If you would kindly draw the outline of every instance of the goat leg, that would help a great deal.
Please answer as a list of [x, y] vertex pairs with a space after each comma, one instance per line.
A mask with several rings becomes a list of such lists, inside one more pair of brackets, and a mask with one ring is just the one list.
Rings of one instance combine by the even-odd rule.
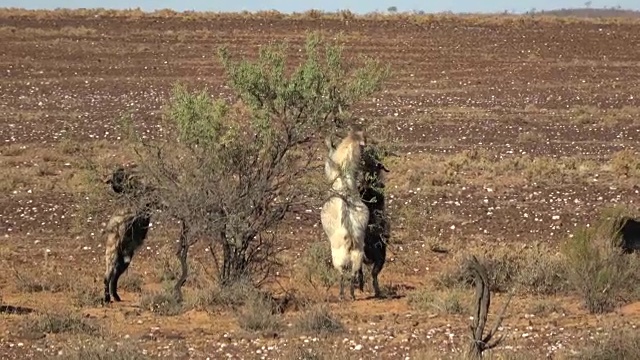
[[104, 303], [107, 304], [111, 302], [110, 289], [109, 290], [110, 286], [111, 279], [113, 275], [113, 272], [111, 272], [106, 276], [104, 278]]
[[354, 276], [352, 275], [349, 282], [350, 284], [350, 295], [352, 300], [355, 301], [355, 287], [356, 277], [358, 276]]
[[119, 302], [122, 300], [117, 293], [117, 284], [120, 277], [126, 270], [130, 263], [130, 257], [118, 257], [118, 260], [114, 269], [114, 273], [109, 284], [109, 291], [113, 297], [115, 301]]
[[357, 277], [358, 287], [361, 292], [365, 291], [364, 290], [364, 279], [363, 272], [362, 268], [360, 268], [357, 274]]
[[344, 273], [342, 273], [340, 274], [339, 285], [339, 300], [342, 301], [344, 300], [344, 277], [345, 277]]
[[117, 265], [117, 260], [118, 256], [116, 252], [109, 249], [107, 251], [106, 269], [104, 277], [104, 303], [107, 304], [111, 302], [111, 292], [110, 292], [112, 280], [115, 274]]
[[382, 269], [383, 265], [383, 263], [379, 261], [376, 261], [373, 266], [371, 271], [373, 287], [374, 287], [375, 297], [377, 298], [381, 297], [381, 291], [379, 285], [378, 276]]

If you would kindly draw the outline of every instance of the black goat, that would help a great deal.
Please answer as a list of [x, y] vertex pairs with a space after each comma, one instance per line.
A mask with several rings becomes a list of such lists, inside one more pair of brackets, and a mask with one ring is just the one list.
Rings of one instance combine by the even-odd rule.
[[[105, 252], [106, 270], [104, 278], [104, 302], [109, 304], [112, 296], [115, 301], [122, 301], [117, 293], [117, 284], [120, 277], [128, 267], [136, 250], [143, 244], [148, 232], [151, 216], [151, 202], [147, 202], [144, 207], [135, 211], [121, 210], [112, 216], [103, 232], [107, 235]], [[114, 171], [110, 179], [105, 182], [111, 184], [112, 190], [116, 193], [124, 195], [137, 197], [146, 195], [147, 189], [143, 187], [137, 179], [129, 174], [124, 168], [120, 167]]]
[[[385, 207], [384, 182], [382, 178], [382, 171], [389, 172], [389, 169], [380, 161], [378, 153], [373, 148], [369, 148], [363, 152], [364, 172], [364, 177], [360, 189], [360, 195], [363, 201], [368, 207], [370, 213], [368, 226], [366, 231], [364, 248], [365, 256], [364, 263], [367, 265], [373, 265], [371, 271], [373, 287], [374, 287], [375, 297], [381, 297], [381, 292], [378, 281], [378, 276], [384, 266], [386, 259], [386, 252], [387, 242], [389, 238], [389, 225]], [[364, 281], [362, 269], [358, 273], [359, 290], [364, 291]]]
[[624, 216], [618, 219], [615, 223], [615, 234], [616, 238], [620, 237], [620, 246], [625, 254], [629, 254], [635, 251], [640, 251], [640, 221], [629, 217]]

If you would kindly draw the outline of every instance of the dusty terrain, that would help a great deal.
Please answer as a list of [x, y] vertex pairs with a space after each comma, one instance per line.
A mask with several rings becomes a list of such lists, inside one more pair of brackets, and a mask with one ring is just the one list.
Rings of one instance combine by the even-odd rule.
[[[638, 199], [640, 120], [640, 24], [631, 19], [617, 21], [430, 17], [421, 19], [287, 18], [260, 16], [129, 15], [0, 11], [0, 261], [1, 304], [44, 312], [73, 311], [102, 328], [101, 336], [67, 333], [50, 334], [29, 330], [28, 320], [39, 315], [7, 312], [0, 315], [0, 352], [2, 359], [66, 355], [81, 342], [127, 343], [149, 355], [176, 358], [293, 358], [311, 347], [331, 358], [434, 358], [467, 348], [470, 310], [452, 311], [446, 306], [412, 307], [411, 294], [425, 288], [446, 297], [435, 281], [464, 255], [539, 251], [551, 257], [577, 226], [593, 223], [604, 208], [621, 204], [635, 214]], [[100, 232], [109, 213], [100, 210], [100, 201], [109, 202], [108, 189], [88, 176], [85, 155], [107, 169], [132, 159], [120, 149], [121, 137], [116, 125], [121, 116], [130, 111], [137, 126], [146, 129], [149, 137], [163, 136], [156, 122], [172, 84], [179, 80], [217, 95], [228, 96], [215, 51], [226, 44], [233, 54], [254, 56], [261, 45], [271, 40], [288, 40], [294, 56], [308, 30], [320, 30], [330, 37], [343, 31], [349, 55], [374, 55], [391, 65], [392, 77], [378, 97], [359, 105], [355, 115], [369, 120], [371, 135], [394, 145], [398, 157], [389, 158], [387, 178], [393, 231], [389, 259], [379, 280], [397, 296], [381, 300], [371, 299], [371, 289], [357, 295], [357, 302], [338, 303], [334, 286], [327, 298], [332, 314], [346, 326], [346, 333], [306, 336], [286, 326], [301, 316], [302, 309], [289, 309], [281, 316], [286, 327], [273, 336], [241, 330], [233, 310], [194, 308], [174, 316], [162, 316], [140, 305], [145, 292], [162, 287], [158, 274], [173, 259], [169, 245], [175, 241], [174, 224], [154, 224], [146, 244], [124, 278], [138, 279], [119, 291], [124, 301], [107, 307], [78, 299], [101, 292], [104, 254]], [[616, 311], [599, 315], [588, 314], [579, 295], [569, 290], [553, 293], [517, 292], [499, 333], [508, 336], [495, 355], [507, 357], [516, 352], [538, 358], [572, 355], [590, 347], [615, 329], [635, 328], [640, 320], [640, 307], [629, 298]], [[280, 231], [290, 259], [298, 259], [313, 242], [324, 241], [319, 225], [319, 201], [292, 217]], [[291, 268], [283, 270], [279, 282], [284, 289], [297, 289]], [[495, 294], [490, 324], [507, 296], [505, 291]], [[192, 252], [202, 264], [211, 260], [203, 245]], [[473, 294], [472, 288], [458, 290], [464, 307]], [[306, 294], [324, 301], [322, 289]], [[84, 195], [86, 189], [98, 189], [93, 198]]]

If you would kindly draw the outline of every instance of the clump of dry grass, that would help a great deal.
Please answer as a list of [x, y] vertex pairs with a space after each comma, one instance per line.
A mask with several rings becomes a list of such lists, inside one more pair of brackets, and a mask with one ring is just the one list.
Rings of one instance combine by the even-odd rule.
[[0, 146], [0, 155], [8, 157], [14, 157], [23, 155], [26, 151], [26, 145], [12, 144], [8, 145]]
[[146, 292], [143, 292], [140, 301], [140, 305], [141, 307], [159, 315], [166, 316], [175, 316], [185, 312], [185, 307], [182, 303], [178, 302], [176, 298], [170, 289], [170, 286], [166, 285], [162, 290]]
[[34, 334], [40, 333], [51, 334], [58, 334], [63, 333], [83, 335], [99, 335], [103, 329], [76, 312], [64, 311], [57, 313], [49, 312], [42, 314], [31, 315], [24, 320], [22, 326], [23, 332]]
[[332, 316], [327, 305], [321, 303], [320, 305], [312, 306], [303, 312], [294, 324], [294, 328], [297, 332], [316, 334], [327, 334], [340, 333], [345, 331], [345, 327], [339, 320]]
[[566, 309], [563, 308], [561, 303], [551, 300], [540, 300], [531, 304], [528, 310], [530, 314], [538, 316], [545, 316], [553, 313], [564, 314], [567, 312]]
[[424, 287], [416, 291], [409, 293], [408, 298], [408, 304], [417, 309], [442, 315], [464, 314], [468, 312], [469, 308], [469, 294], [465, 294], [464, 290], [459, 288], [442, 291], [435, 290], [428, 287]]
[[566, 258], [566, 267], [570, 284], [583, 298], [586, 308], [592, 313], [605, 313], [613, 310], [624, 297], [633, 296], [640, 285], [640, 278], [637, 273], [639, 263], [636, 257], [626, 256], [615, 242], [614, 229], [613, 224], [617, 218], [602, 218], [594, 227], [578, 229], [563, 245], [562, 251]]
[[602, 341], [590, 341], [580, 354], [570, 358], [582, 360], [610, 360], [633, 359], [640, 359], [640, 335], [636, 329], [625, 329], [623, 330], [617, 330], [610, 334], [607, 338]]
[[102, 304], [104, 299], [103, 298], [104, 295], [101, 288], [94, 286], [82, 284], [75, 287], [74, 296], [74, 305], [78, 307], [94, 307], [98, 306]]
[[55, 293], [72, 290], [74, 286], [73, 278], [57, 273], [54, 268], [44, 265], [42, 269], [36, 274], [29, 272], [18, 270], [12, 267], [12, 271], [14, 275], [15, 283], [16, 287], [19, 291], [28, 293], [47, 292]]
[[34, 179], [28, 174], [22, 171], [17, 170], [13, 169], [3, 169], [4, 174], [0, 181], [0, 192], [7, 194], [14, 191], [26, 188], [34, 184]]
[[107, 340], [85, 339], [79, 344], [68, 344], [61, 349], [61, 354], [53, 356], [47, 357], [53, 359], [59, 359], [61, 355], [66, 359], [73, 360], [139, 360], [150, 359], [150, 357], [141, 353], [138, 346], [135, 343], [127, 341], [123, 342], [121, 341], [115, 342]]
[[138, 273], [127, 271], [123, 275], [119, 280], [119, 285], [118, 283], [119, 288], [123, 289], [129, 292], [140, 293], [142, 292], [142, 288], [144, 281], [142, 277]]
[[610, 160], [608, 165], [610, 166], [613, 173], [618, 176], [622, 176], [628, 178], [637, 178], [640, 174], [640, 160], [637, 154], [632, 151], [627, 149], [614, 153]]
[[275, 313], [276, 305], [273, 299], [265, 294], [257, 293], [248, 298], [241, 310], [237, 311], [237, 318], [239, 326], [244, 330], [255, 331], [279, 331], [282, 327], [282, 323], [280, 317]]
[[[516, 250], [509, 248], [495, 248], [485, 256], [478, 259], [487, 270], [492, 292], [506, 292], [513, 289], [521, 293], [548, 295], [562, 293], [568, 291], [568, 285], [565, 268], [563, 264], [564, 260], [562, 256], [553, 253], [548, 249], [537, 247]], [[437, 285], [447, 288], [454, 288], [460, 285], [473, 286], [473, 278], [469, 268], [469, 258], [458, 253], [455, 264], [436, 278]]]
[[306, 250], [302, 257], [300, 264], [301, 270], [298, 275], [303, 283], [310, 285], [317, 290], [320, 285], [324, 289], [325, 293], [331, 287], [337, 283], [339, 275], [333, 267], [331, 263], [331, 250], [328, 242], [322, 241], [324, 242], [315, 242]]
[[225, 287], [219, 287], [213, 284], [208, 287], [201, 287], [196, 289], [188, 294], [187, 299], [188, 306], [199, 309], [207, 310], [216, 308], [231, 309], [235, 309], [244, 305], [250, 299], [259, 296], [259, 291], [252, 285], [247, 282], [241, 281]]

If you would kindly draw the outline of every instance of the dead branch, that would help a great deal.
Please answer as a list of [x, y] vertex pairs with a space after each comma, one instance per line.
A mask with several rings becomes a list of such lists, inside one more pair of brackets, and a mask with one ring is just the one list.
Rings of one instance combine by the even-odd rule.
[[488, 312], [490, 305], [490, 286], [486, 269], [477, 259], [475, 256], [471, 256], [470, 267], [475, 277], [476, 290], [475, 311], [473, 323], [470, 327], [472, 332], [472, 341], [468, 355], [468, 359], [481, 359], [484, 351], [494, 348], [500, 344], [504, 337], [503, 335], [492, 341], [495, 334], [503, 321], [507, 308], [513, 295], [513, 291], [509, 296], [494, 326], [487, 335], [483, 337], [484, 330], [486, 325]]

